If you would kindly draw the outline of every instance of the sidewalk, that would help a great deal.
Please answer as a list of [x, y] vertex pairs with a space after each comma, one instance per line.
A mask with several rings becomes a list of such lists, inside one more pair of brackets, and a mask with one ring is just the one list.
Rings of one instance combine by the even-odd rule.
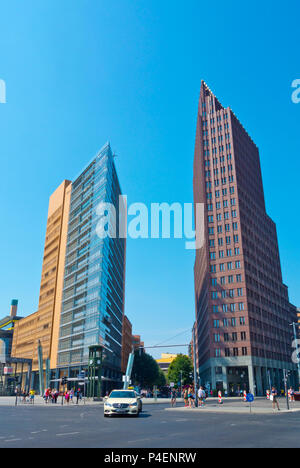
[[[22, 400], [18, 396], [18, 406], [31, 406], [54, 407], [61, 406], [61, 396], [57, 399], [57, 404], [52, 404], [52, 401], [46, 404], [43, 398], [39, 396], [35, 396], [34, 405], [32, 405], [29, 403], [23, 403]], [[143, 405], [154, 404], [166, 404], [170, 405], [172, 399], [166, 398], [159, 398], [156, 400], [153, 398], [143, 398], [142, 401]], [[0, 397], [0, 406], [15, 406], [16, 397]], [[94, 401], [91, 399], [85, 398], [85, 406], [103, 406], [103, 401]], [[84, 400], [79, 401], [79, 405], [76, 405], [76, 396], [74, 399], [74, 403], [69, 402], [69, 406], [65, 401], [63, 406], [67, 407], [80, 406], [84, 406]], [[183, 399], [177, 399], [177, 402], [181, 404], [183, 403]]]
[[239, 398], [233, 398], [223, 399], [223, 404], [219, 404], [216, 398], [210, 398], [205, 403], [204, 407], [192, 408], [182, 406], [178, 406], [174, 408], [166, 408], [165, 411], [190, 412], [198, 412], [196, 413], [204, 412], [208, 413], [237, 414], [250, 414], [250, 408], [251, 410], [251, 414], [274, 414], [291, 413], [300, 412], [300, 402], [296, 402], [290, 403], [290, 410], [287, 409], [285, 398], [279, 399], [280, 411], [272, 409], [272, 403], [264, 398], [257, 398], [251, 405]]

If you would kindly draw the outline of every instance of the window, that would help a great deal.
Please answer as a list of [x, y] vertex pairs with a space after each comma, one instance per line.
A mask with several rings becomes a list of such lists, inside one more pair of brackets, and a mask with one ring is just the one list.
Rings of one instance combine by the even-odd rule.
[[240, 317], [240, 325], [245, 325], [245, 317]]
[[229, 342], [229, 334], [228, 333], [224, 333], [224, 342]]
[[239, 311], [243, 311], [244, 309], [244, 303], [242, 302], [240, 303], [239, 304]]
[[225, 357], [230, 357], [231, 356], [230, 349], [229, 348], [225, 348]]
[[241, 297], [243, 296], [243, 288], [238, 288], [237, 291], [238, 296]]
[[217, 305], [213, 305], [213, 313], [218, 313], [219, 311], [218, 306]]
[[236, 319], [235, 318], [231, 318], [231, 325], [232, 327], [236, 327]]
[[232, 341], [235, 342], [237, 341], [237, 334], [238, 333], [234, 332], [232, 334]]
[[233, 348], [233, 356], [237, 357], [238, 355], [239, 357], [239, 352], [238, 348]]
[[248, 348], [244, 347], [242, 349], [242, 354], [243, 356], [247, 356], [248, 352], [247, 354], [247, 349]]
[[242, 341], [246, 341], [246, 332], [241, 332], [241, 339]]

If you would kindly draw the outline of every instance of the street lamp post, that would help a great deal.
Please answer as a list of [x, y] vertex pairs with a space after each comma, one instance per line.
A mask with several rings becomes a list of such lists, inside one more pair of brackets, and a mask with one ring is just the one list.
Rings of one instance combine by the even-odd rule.
[[183, 371], [182, 370], [180, 371], [181, 377], [181, 384], [180, 382], [181, 395], [182, 397], [182, 375]]

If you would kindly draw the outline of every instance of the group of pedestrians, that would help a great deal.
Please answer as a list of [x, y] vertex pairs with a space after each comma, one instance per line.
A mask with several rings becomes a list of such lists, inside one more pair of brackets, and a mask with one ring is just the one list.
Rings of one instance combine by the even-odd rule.
[[[194, 387], [191, 384], [190, 386], [185, 388], [182, 393], [182, 396], [184, 401], [185, 407], [195, 408], [196, 395]], [[201, 386], [198, 391], [199, 406], [201, 407], [205, 405], [204, 404], [206, 397], [206, 393], [203, 387]], [[175, 388], [174, 387], [171, 391], [171, 407], [177, 406], [176, 405], [177, 396], [177, 392]]]
[[50, 402], [52, 402], [52, 404], [57, 404], [57, 402], [59, 395], [59, 391], [56, 389], [52, 390], [49, 388], [47, 388], [44, 393], [44, 395], [43, 397], [46, 404], [47, 404]]
[[20, 395], [21, 399], [20, 401], [25, 404], [26, 403], [34, 404], [35, 394], [35, 390], [31, 389], [30, 391], [21, 390]]

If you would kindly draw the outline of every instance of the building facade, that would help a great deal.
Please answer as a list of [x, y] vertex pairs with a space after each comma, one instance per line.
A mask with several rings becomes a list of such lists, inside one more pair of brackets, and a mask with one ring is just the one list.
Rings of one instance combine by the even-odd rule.
[[11, 304], [10, 315], [5, 317], [0, 320], [0, 363], [5, 364], [11, 356], [13, 336], [15, 326], [18, 321], [23, 318], [17, 315], [18, 307], [18, 300], [12, 300]]
[[205, 83], [202, 81], [198, 113], [194, 165], [194, 202], [205, 205], [205, 242], [201, 249], [197, 250], [194, 271], [196, 314], [196, 343], [197, 365], [201, 383], [215, 389], [222, 389], [234, 394], [245, 389], [262, 395], [271, 384], [276, 385], [278, 389], [283, 387], [283, 369], [291, 371], [290, 385], [298, 385], [296, 368], [292, 361], [292, 331], [291, 322], [295, 320], [294, 313], [290, 306], [287, 287], [283, 284], [277, 239], [276, 226], [266, 211], [259, 155], [257, 147], [230, 108], [224, 108]]
[[98, 212], [98, 206], [102, 203], [110, 203], [118, 208], [121, 191], [110, 146], [107, 144], [77, 179], [73, 182], [72, 187], [67, 239], [64, 282], [60, 322], [57, 369], [65, 373], [70, 377], [76, 377], [79, 370], [86, 369], [88, 365], [88, 348], [92, 345], [103, 345], [104, 350], [103, 378], [114, 386], [122, 381], [121, 372], [122, 331], [124, 310], [126, 241], [121, 238], [99, 237], [97, 229], [100, 218]]
[[29, 358], [33, 360], [33, 386], [37, 389], [38, 365], [38, 344], [40, 339], [43, 351], [43, 368], [50, 367], [50, 379], [54, 381], [64, 376], [75, 379], [80, 371], [88, 369], [89, 346], [101, 344], [104, 348], [104, 357], [102, 373], [103, 392], [111, 387], [122, 384], [121, 369], [122, 333], [124, 311], [126, 244], [126, 239], [119, 236], [99, 236], [98, 225], [102, 218], [98, 211], [100, 203], [112, 203], [116, 208], [116, 216], [119, 220], [119, 199], [121, 191], [110, 145], [106, 144], [93, 160], [74, 182], [66, 181], [54, 192], [50, 199], [38, 311], [20, 321], [16, 326], [12, 348], [12, 352], [15, 357]]
[[39, 369], [38, 356], [38, 346], [40, 340], [43, 351], [43, 359], [44, 369], [46, 366], [46, 360], [50, 359], [51, 367], [55, 369], [57, 352], [61, 302], [63, 284], [67, 231], [70, 203], [71, 185], [71, 181], [64, 181], [55, 191], [51, 196], [49, 202], [42, 270], [38, 311], [26, 317], [17, 323], [14, 330], [14, 335], [12, 347], [12, 355], [17, 358], [21, 358], [32, 359], [33, 365], [33, 385], [37, 386], [37, 374]]
[[132, 327], [131, 323], [126, 315], [124, 315], [123, 324], [122, 348], [122, 366], [121, 364], [122, 373], [126, 373], [128, 361], [129, 356], [133, 349]]

